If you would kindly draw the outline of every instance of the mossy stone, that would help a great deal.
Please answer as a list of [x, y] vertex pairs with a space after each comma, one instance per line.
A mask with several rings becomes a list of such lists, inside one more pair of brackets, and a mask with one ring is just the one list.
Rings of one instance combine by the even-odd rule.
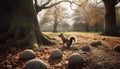
[[37, 59], [34, 59], [27, 61], [25, 66], [24, 69], [48, 69], [46, 65], [42, 60]]
[[62, 58], [63, 56], [62, 51], [59, 49], [54, 49], [50, 54], [50, 58], [54, 59], [54, 58], [58, 59], [56, 58]]
[[34, 59], [35, 58], [35, 54], [33, 50], [29, 49], [25, 49], [27, 50], [24, 50], [20, 56], [20, 58], [18, 59], [23, 60], [27, 60]]
[[88, 45], [84, 45], [83, 44], [82, 51], [88, 51], [86, 52], [90, 51], [90, 47]]
[[75, 53], [71, 55], [70, 56], [68, 60], [68, 68], [71, 69], [82, 69], [85, 61], [84, 60], [80, 54], [76, 53]]

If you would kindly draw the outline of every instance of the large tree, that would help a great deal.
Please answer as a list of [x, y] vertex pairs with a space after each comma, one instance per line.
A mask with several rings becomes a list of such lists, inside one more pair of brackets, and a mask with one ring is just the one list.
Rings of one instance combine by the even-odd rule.
[[15, 44], [19, 45], [20, 44], [24, 44], [30, 46], [38, 46], [38, 44], [42, 44], [49, 45], [54, 44], [54, 43], [50, 41], [46, 38], [44, 36], [41, 32], [38, 24], [37, 18], [37, 14], [34, 7], [33, 2], [33, 0], [0, 0], [0, 4], [1, 2], [0, 7], [0, 43], [6, 43], [7, 41], [11, 41]]
[[115, 8], [116, 4], [118, 4], [120, 0], [103, 0], [106, 10], [105, 17], [105, 28], [103, 33], [101, 34], [104, 35], [116, 36], [120, 36], [120, 35], [117, 28], [116, 23], [116, 17]]
[[5, 43], [10, 41], [11, 42], [15, 44], [16, 45], [20, 45], [20, 46], [25, 44], [27, 47], [27, 45], [32, 47], [37, 46], [39, 45], [37, 44], [44, 45], [50, 45], [55, 44], [49, 40], [44, 36], [40, 30], [37, 19], [37, 13], [44, 9], [50, 8], [62, 2], [70, 2], [68, 1], [62, 1], [62, 0], [55, 3], [52, 3], [53, 0], [45, 0], [47, 1], [40, 4], [42, 5], [38, 5], [38, 4], [37, 0], [34, 0], [34, 4], [33, 5], [33, 0], [19, 0], [21, 1], [15, 0], [0, 0], [0, 28], [0, 43], [4, 44]]

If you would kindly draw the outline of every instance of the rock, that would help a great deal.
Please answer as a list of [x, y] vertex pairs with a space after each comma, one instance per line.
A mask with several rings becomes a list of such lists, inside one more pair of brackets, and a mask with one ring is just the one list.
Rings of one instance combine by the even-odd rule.
[[19, 59], [22, 60], [27, 60], [34, 59], [35, 58], [35, 54], [33, 50], [27, 49], [23, 51], [22, 54], [21, 54]]
[[91, 42], [90, 46], [91, 45], [92, 46], [96, 46], [96, 42]]
[[100, 41], [96, 41], [97, 46], [98, 45], [101, 45], [103, 43]]
[[93, 38], [93, 40], [98, 40], [95, 38]]
[[114, 52], [115, 51], [120, 53], [120, 45], [116, 45], [114, 48]]
[[54, 59], [55, 57], [55, 59], [60, 58], [64, 57], [63, 56], [62, 51], [59, 49], [54, 49], [50, 54], [50, 58]]
[[94, 41], [93, 43], [92, 41], [90, 45], [93, 46], [97, 46], [102, 44], [102, 42], [100, 41]]
[[107, 39], [105, 37], [101, 39], [103, 40], [103, 41]]
[[79, 50], [78, 47], [74, 46], [70, 46], [70, 50], [76, 51]]
[[45, 63], [41, 60], [36, 59], [32, 59], [32, 60], [27, 61], [25, 66], [24, 69], [48, 69]]
[[90, 51], [90, 47], [86, 45], [83, 45], [82, 50], [83, 51], [88, 51], [86, 52]]
[[71, 55], [70, 56], [68, 59], [68, 68], [71, 69], [82, 69], [85, 62], [84, 59], [79, 55], [81, 54], [75, 53]]

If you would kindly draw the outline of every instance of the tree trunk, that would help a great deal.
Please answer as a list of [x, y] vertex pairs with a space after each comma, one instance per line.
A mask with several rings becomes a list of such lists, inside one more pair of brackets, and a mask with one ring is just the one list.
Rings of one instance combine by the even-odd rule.
[[90, 32], [89, 27], [89, 25], [87, 21], [85, 28], [86, 32]]
[[103, 0], [104, 4], [105, 4], [106, 12], [105, 16], [105, 20], [104, 33], [103, 31], [102, 35], [115, 36], [120, 36], [116, 25], [116, 20], [115, 7], [115, 1], [114, 3], [115, 0], [110, 1], [108, 0]]
[[53, 27], [53, 31], [54, 33], [57, 32], [57, 27], [58, 23], [57, 20], [57, 16], [55, 16], [54, 24]]
[[[45, 38], [43, 34], [41, 33], [38, 23], [37, 19], [37, 15], [33, 5], [33, 0], [12, 0], [14, 1], [6, 0], [1, 0], [3, 1], [1, 5], [0, 4], [0, 8], [2, 8], [2, 10], [0, 10], [0, 12], [2, 15], [0, 16], [0, 20], [3, 20], [0, 23], [0, 27], [3, 23], [4, 25], [2, 29], [0, 29], [0, 43], [4, 43], [8, 41], [9, 39], [13, 39], [11, 40], [15, 43], [14, 44], [20, 45], [24, 45], [24, 44], [28, 46], [34, 47], [38, 47], [38, 44], [43, 45], [49, 45], [54, 44], [54, 43]], [[1, 30], [4, 30], [4, 33], [2, 33], [3, 31]]]
[[99, 26], [98, 23], [95, 23], [95, 32], [99, 32], [99, 28], [98, 30]]

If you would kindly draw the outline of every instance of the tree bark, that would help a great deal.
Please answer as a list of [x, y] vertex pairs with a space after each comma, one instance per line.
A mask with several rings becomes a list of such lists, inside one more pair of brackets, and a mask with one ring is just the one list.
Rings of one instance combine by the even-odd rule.
[[[1, 3], [0, 8], [2, 8], [2, 10], [0, 10], [0, 11], [2, 15], [0, 17], [0, 25], [1, 27], [3, 23], [4, 25], [2, 29], [0, 29], [0, 43], [6, 43], [9, 39], [13, 39], [12, 40], [15, 45], [24, 45], [32, 47], [38, 47], [38, 44], [43, 45], [49, 45], [54, 44], [54, 43], [45, 38], [41, 31], [40, 30], [39, 25], [37, 19], [37, 15], [35, 9], [34, 10], [33, 0], [12, 0], [14, 1], [6, 0], [2, 0], [2, 5]], [[4, 32], [2, 31], [3, 29], [4, 31]]]
[[90, 32], [89, 27], [88, 21], [85, 25], [85, 28], [86, 32]]
[[105, 4], [106, 12], [105, 16], [105, 20], [104, 33], [103, 31], [102, 35], [113, 36], [120, 36], [120, 35], [117, 28], [116, 23], [116, 16], [115, 9], [115, 5], [116, 1], [115, 3], [116, 0], [110, 0], [112, 1], [108, 0], [103, 0], [104, 4]]
[[53, 32], [56, 33], [57, 31], [58, 22], [57, 21], [57, 16], [55, 16], [55, 18], [53, 26]]

